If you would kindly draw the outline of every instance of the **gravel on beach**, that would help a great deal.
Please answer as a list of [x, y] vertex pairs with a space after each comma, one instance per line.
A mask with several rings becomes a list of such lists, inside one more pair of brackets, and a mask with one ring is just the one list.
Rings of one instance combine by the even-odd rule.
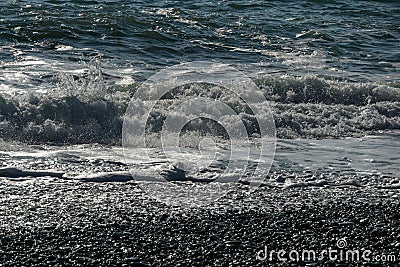
[[[193, 266], [263, 266], [270, 265], [293, 266], [362, 266], [366, 264], [373, 266], [397, 266], [400, 256], [399, 189], [378, 189], [352, 186], [334, 187], [298, 187], [280, 188], [262, 187], [250, 195], [244, 186], [206, 207], [171, 207], [153, 200], [143, 192], [136, 182], [114, 183], [98, 183], [39, 178], [16, 181], [0, 178], [0, 266]], [[317, 260], [307, 259], [280, 261], [276, 255], [271, 260], [258, 257], [266, 251], [314, 250], [318, 252], [332, 248], [338, 249], [338, 240], [345, 241], [344, 249], [371, 250], [370, 261], [333, 261], [326, 256]], [[386, 262], [378, 261], [374, 257], [384, 255]], [[396, 256], [394, 262], [390, 255]]]

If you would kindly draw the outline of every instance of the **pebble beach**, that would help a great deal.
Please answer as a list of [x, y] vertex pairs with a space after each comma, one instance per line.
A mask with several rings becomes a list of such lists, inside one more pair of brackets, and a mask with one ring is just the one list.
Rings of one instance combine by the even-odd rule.
[[[398, 189], [368, 189], [361, 187], [340, 187], [323, 189], [310, 187], [302, 188], [298, 187], [283, 189], [264, 186], [249, 196], [245, 185], [206, 207], [174, 207], [155, 201], [148, 197], [135, 182], [120, 183], [60, 182], [51, 178], [20, 181], [0, 180], [1, 203], [0, 220], [1, 247], [0, 256], [2, 266], [210, 266], [365, 266], [397, 266], [398, 261], [384, 262], [373, 259], [377, 255], [400, 255], [399, 194]], [[275, 255], [272, 260], [256, 258], [260, 250], [298, 250], [305, 249], [318, 251], [337, 248], [338, 239], [346, 239], [346, 249], [371, 250], [370, 261], [333, 261], [326, 258], [314, 260], [279, 261]]]

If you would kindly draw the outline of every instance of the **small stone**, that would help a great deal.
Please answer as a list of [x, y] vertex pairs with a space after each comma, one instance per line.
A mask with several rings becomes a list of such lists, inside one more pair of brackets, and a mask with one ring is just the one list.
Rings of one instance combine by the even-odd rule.
[[138, 257], [135, 256], [125, 259], [130, 262], [139, 262], [140, 260]]
[[30, 246], [31, 246], [35, 245], [36, 241], [32, 239], [26, 239], [25, 241], [25, 245]]
[[229, 240], [231, 241], [226, 241], [225, 244], [227, 247], [239, 247], [243, 245], [243, 242], [239, 240]]
[[282, 176], [278, 176], [276, 179], [276, 182], [283, 183], [286, 181], [286, 178]]
[[341, 226], [345, 226], [354, 225], [354, 223], [350, 221], [345, 221], [338, 224]]
[[52, 262], [56, 260], [58, 258], [56, 256], [52, 255], [51, 255], [47, 258], [48, 262]]
[[113, 233], [111, 237], [113, 240], [119, 240], [121, 236], [119, 233]]

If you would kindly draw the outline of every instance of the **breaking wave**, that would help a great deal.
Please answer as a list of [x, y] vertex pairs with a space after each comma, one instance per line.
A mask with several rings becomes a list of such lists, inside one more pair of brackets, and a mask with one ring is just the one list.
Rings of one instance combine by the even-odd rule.
[[[127, 105], [139, 84], [123, 84], [104, 82], [103, 74], [100, 69], [93, 67], [81, 76], [62, 74], [58, 77], [60, 82], [53, 91], [46, 93], [37, 93], [33, 92], [17, 95], [0, 94], [0, 137], [4, 140], [13, 140], [31, 143], [46, 143], [65, 144], [88, 143], [120, 144], [123, 118]], [[306, 77], [281, 76], [277, 77], [266, 77], [260, 76], [254, 80], [263, 92], [273, 112], [279, 138], [295, 138], [299, 137], [318, 138], [333, 138], [349, 136], [360, 136], [380, 131], [400, 129], [400, 83], [390, 83], [368, 82], [363, 83], [340, 80], [329, 77], [310, 76]], [[257, 128], [252, 126], [256, 123], [253, 115], [237, 105], [237, 100], [226, 98], [225, 102], [237, 111], [248, 129]], [[167, 114], [160, 109], [151, 113], [150, 128], [156, 131], [163, 122]], [[185, 97], [198, 94], [200, 85], [184, 87]], [[209, 97], [220, 97], [224, 95], [224, 89], [215, 87]], [[165, 95], [160, 105], [167, 106], [175, 96]], [[195, 121], [193, 125], [199, 128], [210, 127], [207, 121]], [[264, 108], [261, 103], [258, 108]]]

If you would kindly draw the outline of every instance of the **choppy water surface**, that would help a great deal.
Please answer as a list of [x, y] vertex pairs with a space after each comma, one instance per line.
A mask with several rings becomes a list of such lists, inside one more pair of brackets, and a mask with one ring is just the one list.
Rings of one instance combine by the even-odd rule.
[[289, 1], [283, 5], [277, 2], [251, 1], [244, 3], [240, 1], [149, 1], [48, 1], [40, 0], [8, 1], [0, 3], [1, 20], [0, 57], [2, 68], [2, 89], [46, 87], [54, 70], [76, 71], [78, 67], [74, 63], [94, 57], [100, 58], [105, 68], [104, 72], [117, 80], [129, 77], [140, 80], [147, 77], [157, 69], [184, 61], [203, 60], [216, 60], [238, 65], [252, 73], [307, 74], [322, 74], [328, 70], [335, 77], [353, 80], [398, 82], [399, 61], [400, 3], [393, 1], [365, 1], [361, 3], [334, 1]]

